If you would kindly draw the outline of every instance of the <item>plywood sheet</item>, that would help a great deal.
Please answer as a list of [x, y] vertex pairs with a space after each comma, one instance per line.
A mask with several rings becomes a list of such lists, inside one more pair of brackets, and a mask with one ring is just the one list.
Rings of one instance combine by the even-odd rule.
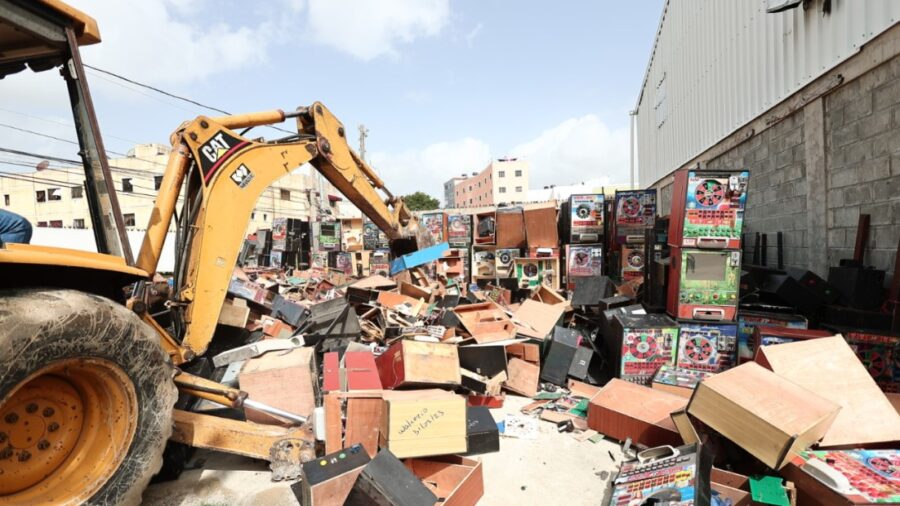
[[900, 441], [900, 416], [842, 336], [835, 336], [805, 341], [761, 347], [759, 351], [772, 371], [778, 375], [840, 405], [841, 409], [819, 446], [827, 447]]

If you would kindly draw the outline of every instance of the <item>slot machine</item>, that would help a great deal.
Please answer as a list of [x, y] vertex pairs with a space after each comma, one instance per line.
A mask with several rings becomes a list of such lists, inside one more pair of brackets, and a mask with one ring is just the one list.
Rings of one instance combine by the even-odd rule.
[[741, 252], [732, 250], [714, 251], [672, 247], [667, 304], [667, 312], [675, 318], [696, 320], [733, 321], [737, 312], [739, 283], [741, 268]]
[[636, 460], [623, 463], [612, 484], [609, 506], [636, 506], [656, 504], [662, 505], [695, 506], [709, 506], [711, 502], [711, 486], [709, 480], [712, 467], [712, 456], [705, 448], [697, 444], [676, 447], [664, 446], [651, 448], [638, 453]]
[[738, 363], [742, 363], [753, 359], [755, 355], [755, 347], [753, 341], [754, 328], [761, 325], [769, 326], [786, 327], [792, 329], [805, 329], [809, 326], [807, 319], [800, 315], [781, 312], [742, 310], [738, 313]]
[[679, 325], [666, 315], [658, 314], [630, 315], [624, 313], [613, 316], [611, 338], [604, 340], [608, 362], [612, 368], [610, 376], [649, 387], [653, 377], [661, 366], [665, 364], [674, 365], [679, 336]]
[[850, 329], [840, 329], [844, 337], [880, 388], [885, 392], [900, 393], [900, 334], [885, 331]]
[[498, 278], [513, 278], [516, 276], [515, 265], [515, 259], [521, 257], [521, 251], [517, 248], [499, 248], [495, 250], [495, 276]]
[[496, 216], [495, 212], [487, 212], [483, 213], [480, 213], [475, 216], [474, 237], [474, 244], [479, 245], [493, 245], [496, 241]]
[[834, 332], [823, 330], [797, 329], [775, 326], [766, 326], [760, 325], [753, 329], [752, 345], [754, 350], [758, 351], [760, 346], [765, 346], [789, 343], [804, 340], [834, 336]]
[[657, 193], [656, 189], [644, 189], [646, 190], [616, 191], [615, 198], [615, 230], [618, 244], [639, 244], [644, 242], [644, 230], [653, 228], [656, 220], [656, 207]]
[[738, 329], [736, 323], [721, 323], [698, 321], [680, 321], [679, 340], [676, 364], [679, 368], [715, 373], [721, 372], [735, 365], [737, 357], [737, 335]]
[[682, 170], [675, 173], [672, 198], [672, 209], [669, 227], [669, 243], [673, 246], [687, 248], [722, 249], [741, 249], [741, 236], [749, 175], [749, 171], [714, 171]]
[[569, 214], [568, 231], [568, 244], [587, 244], [598, 243], [602, 240], [604, 231], [604, 204], [605, 196], [601, 194], [579, 194], [570, 196], [568, 204]]
[[439, 244], [445, 241], [446, 218], [444, 212], [430, 212], [421, 214], [421, 225], [424, 227], [434, 244]]
[[477, 249], [473, 251], [472, 272], [472, 281], [480, 279], [492, 279], [496, 278], [496, 256], [494, 248], [488, 249]]
[[389, 277], [391, 257], [389, 250], [383, 249], [379, 249], [374, 251], [373, 251], [369, 257], [369, 269], [370, 275], [378, 275], [386, 277]]
[[645, 244], [629, 244], [621, 245], [621, 251], [620, 255], [621, 263], [621, 278], [625, 281], [638, 280], [643, 279], [646, 261]]
[[447, 216], [447, 240], [451, 247], [456, 247], [465, 248], [471, 246], [472, 242], [472, 216], [463, 214], [451, 214]]
[[576, 278], [598, 276], [602, 275], [602, 269], [603, 251], [601, 246], [573, 245], [565, 245], [566, 273], [566, 285], [568, 290], [574, 290]]
[[541, 258], [514, 258], [517, 284], [520, 289], [531, 289], [541, 285], [545, 285], [553, 289], [558, 289], [558, 267], [559, 261], [558, 257], [545, 257]]

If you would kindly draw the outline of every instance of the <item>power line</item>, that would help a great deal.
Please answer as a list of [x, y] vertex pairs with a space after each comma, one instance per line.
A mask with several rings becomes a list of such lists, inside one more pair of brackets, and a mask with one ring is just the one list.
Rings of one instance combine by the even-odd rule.
[[[84, 63], [83, 66], [98, 72], [105, 74], [123, 81], [158, 93], [168, 97], [210, 110], [215, 111], [227, 115], [231, 115], [231, 113], [220, 108], [202, 103], [196, 100], [169, 92], [148, 84], [140, 82], [111, 71], [103, 69]], [[295, 134], [295, 132], [271, 125], [266, 125], [267, 127], [290, 134]]]

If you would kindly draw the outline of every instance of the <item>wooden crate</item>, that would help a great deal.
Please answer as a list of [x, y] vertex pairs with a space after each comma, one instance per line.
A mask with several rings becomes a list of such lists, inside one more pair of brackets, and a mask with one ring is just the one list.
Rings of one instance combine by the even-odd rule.
[[666, 445], [678, 446], [682, 441], [676, 427], [671, 418], [671, 413], [683, 408], [687, 403], [687, 399], [651, 388], [617, 379], [613, 379], [591, 399], [588, 410], [588, 427], [612, 438], [623, 441], [630, 437], [632, 441], [651, 447]]
[[393, 345], [384, 353], [375, 360], [377, 365], [382, 386], [387, 389], [410, 386], [427, 385], [456, 386], [461, 383], [461, 379], [457, 346], [451, 344], [424, 342], [409, 340], [401, 340]]

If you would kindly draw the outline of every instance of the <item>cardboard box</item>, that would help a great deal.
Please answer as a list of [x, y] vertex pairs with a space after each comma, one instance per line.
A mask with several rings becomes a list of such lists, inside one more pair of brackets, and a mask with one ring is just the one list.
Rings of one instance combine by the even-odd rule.
[[383, 388], [393, 388], [422, 385], [459, 386], [461, 382], [457, 346], [450, 344], [402, 340], [395, 343], [384, 353], [375, 360]]
[[588, 427], [621, 442], [630, 437], [634, 442], [651, 447], [666, 445], [678, 446], [681, 439], [676, 427], [671, 418], [671, 413], [685, 407], [687, 399], [622, 380], [612, 379], [598, 394], [591, 399], [588, 410]]
[[840, 409], [839, 405], [822, 397], [779, 376], [755, 363], [750, 362], [708, 378], [698, 385], [686, 410], [689, 414], [736, 444], [773, 469], [783, 468], [793, 456], [820, 440], [830, 428]]
[[475, 506], [484, 494], [484, 484], [482, 464], [479, 460], [455, 456], [447, 456], [428, 459], [408, 459], [405, 464], [438, 498], [434, 506]]
[[380, 432], [380, 446], [388, 449], [395, 455], [400, 458], [463, 453], [467, 450], [466, 433], [466, 401], [464, 397], [438, 389], [408, 391], [385, 391]]
[[844, 446], [865, 446], [877, 443], [900, 442], [900, 417], [879, 387], [841, 335], [791, 343], [765, 346], [757, 349], [756, 361], [776, 374], [841, 406], [841, 410], [819, 444], [821, 448]]
[[[316, 405], [318, 386], [315, 353], [313, 347], [299, 347], [286, 352], [279, 351], [267, 353], [261, 356], [247, 360], [238, 376], [241, 389], [249, 394], [249, 398], [301, 416], [310, 416]], [[286, 425], [285, 421], [245, 407], [246, 420], [260, 423]]]

